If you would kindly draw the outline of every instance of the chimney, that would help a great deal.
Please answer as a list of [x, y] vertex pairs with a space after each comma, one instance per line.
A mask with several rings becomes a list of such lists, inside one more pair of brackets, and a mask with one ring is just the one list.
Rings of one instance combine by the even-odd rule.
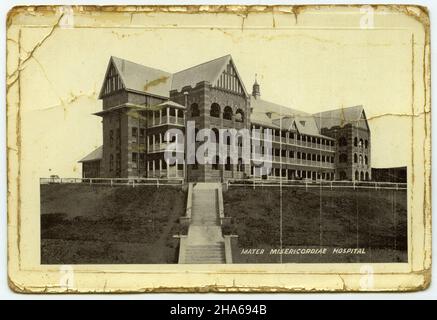
[[253, 85], [252, 96], [256, 99], [260, 97], [260, 87], [258, 83], [257, 82], [257, 76], [255, 73], [255, 81]]

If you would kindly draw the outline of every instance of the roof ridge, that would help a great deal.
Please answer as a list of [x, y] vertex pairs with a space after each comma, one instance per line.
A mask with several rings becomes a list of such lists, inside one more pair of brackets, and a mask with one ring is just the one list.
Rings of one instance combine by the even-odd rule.
[[176, 74], [187, 71], [188, 70], [201, 66], [205, 64], [210, 63], [229, 56], [230, 58], [231, 56], [231, 54], [228, 54], [223, 56], [204, 62], [188, 68], [175, 72], [174, 74]]

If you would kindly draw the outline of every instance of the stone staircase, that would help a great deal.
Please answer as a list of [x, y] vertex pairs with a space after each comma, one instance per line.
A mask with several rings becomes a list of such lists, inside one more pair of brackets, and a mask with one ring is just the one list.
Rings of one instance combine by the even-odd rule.
[[215, 264], [226, 263], [224, 238], [222, 234], [218, 206], [218, 196], [219, 184], [215, 183], [198, 183], [193, 186], [192, 197], [191, 220], [187, 236], [185, 240], [185, 249], [183, 263], [200, 264], [204, 263], [211, 264]]

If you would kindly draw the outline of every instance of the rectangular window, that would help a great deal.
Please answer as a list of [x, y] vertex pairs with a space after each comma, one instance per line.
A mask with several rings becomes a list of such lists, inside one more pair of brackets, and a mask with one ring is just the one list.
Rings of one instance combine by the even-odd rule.
[[139, 136], [140, 140], [140, 144], [145, 144], [145, 129], [143, 128], [140, 129], [140, 134]]
[[121, 169], [121, 157], [120, 153], [117, 153], [116, 158], [116, 169], [119, 170]]
[[109, 162], [110, 171], [114, 170], [113, 169], [113, 166], [114, 158], [112, 154], [110, 156], [110, 164]]
[[137, 164], [138, 158], [137, 153], [133, 152], [135, 153], [132, 153], [132, 168], [137, 168]]
[[144, 153], [140, 153], [140, 167], [144, 169], [146, 165], [145, 159], [145, 155]]
[[119, 148], [120, 146], [121, 135], [120, 130], [121, 129], [117, 128], [116, 133], [116, 148]]
[[114, 141], [114, 134], [113, 130], [110, 130], [109, 134], [110, 140], [110, 145], [112, 148]]
[[136, 127], [132, 127], [132, 138], [133, 142], [137, 142], [138, 134], [138, 129]]

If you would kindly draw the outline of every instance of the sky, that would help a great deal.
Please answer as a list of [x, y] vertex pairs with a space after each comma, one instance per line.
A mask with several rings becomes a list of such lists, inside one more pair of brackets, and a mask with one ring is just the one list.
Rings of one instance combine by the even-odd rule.
[[[98, 96], [110, 56], [112, 55], [151, 67], [173, 72], [228, 54], [232, 55], [246, 88], [250, 92], [256, 73], [263, 99], [311, 113], [363, 104], [369, 122], [372, 142], [372, 167], [404, 166], [410, 157], [411, 123], [409, 118], [394, 115], [411, 113], [412, 54], [411, 45], [411, 31], [404, 28], [388, 28], [386, 21], [391, 19], [387, 15], [374, 17], [375, 28], [360, 29], [360, 11], [348, 15], [322, 15], [318, 12], [300, 16], [296, 27], [294, 17], [268, 14], [247, 17], [223, 15], [185, 15], [169, 14], [164, 18], [157, 13], [112, 19], [103, 14], [83, 17], [74, 14], [72, 27], [56, 28], [27, 62], [21, 74], [23, 157], [33, 162], [26, 170], [40, 176], [55, 174], [65, 177], [81, 177], [81, 169], [77, 161], [102, 144], [101, 118], [91, 114], [102, 109]], [[21, 32], [22, 55], [26, 56], [49, 32], [50, 28], [25, 28]]]

